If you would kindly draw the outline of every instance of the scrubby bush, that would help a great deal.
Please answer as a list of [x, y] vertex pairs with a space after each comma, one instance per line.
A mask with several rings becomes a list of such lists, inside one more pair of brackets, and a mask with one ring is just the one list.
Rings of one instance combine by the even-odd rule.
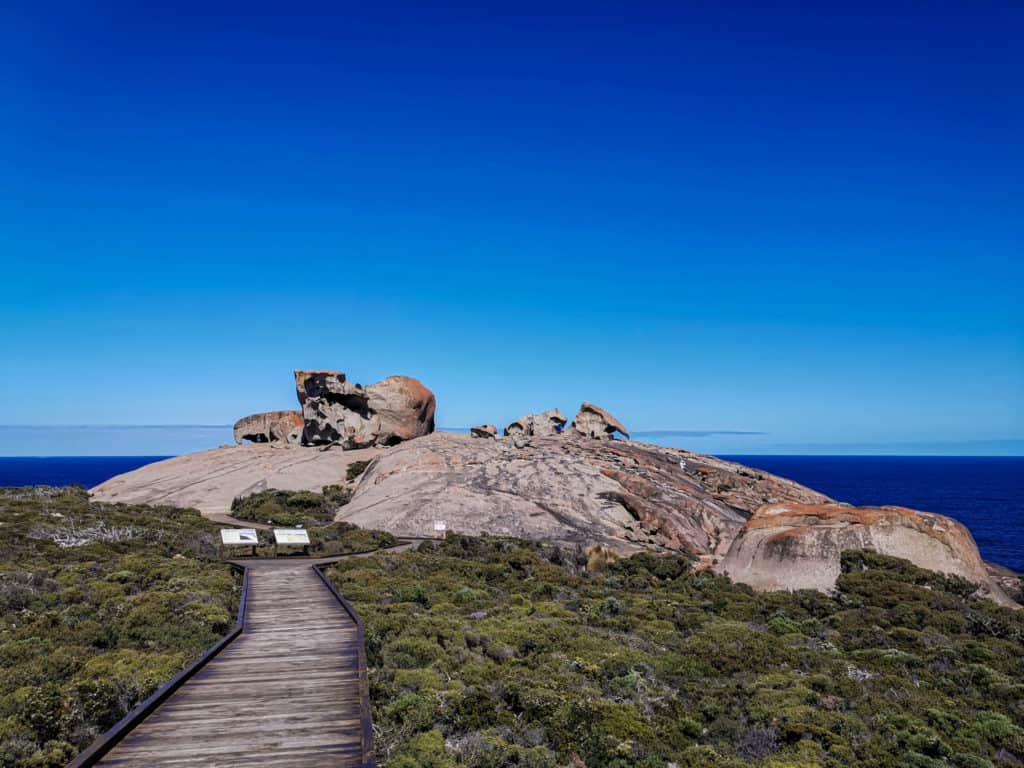
[[299, 525], [311, 527], [331, 522], [340, 508], [349, 502], [351, 494], [349, 490], [342, 485], [323, 486], [322, 493], [307, 491], [289, 491], [270, 489], [258, 492], [249, 496], [236, 498], [232, 501], [231, 514], [239, 519], [285, 527]]
[[193, 510], [91, 503], [83, 488], [40, 488], [0, 489], [0, 521], [4, 527], [0, 545], [0, 766], [16, 768], [60, 767], [220, 637], [233, 623], [240, 592], [240, 580], [217, 556], [217, 528]]
[[411, 552], [338, 563], [327, 572], [365, 618], [377, 747], [383, 766], [585, 766], [592, 768], [755, 765], [763, 768], [941, 766], [945, 768], [1000, 768], [1024, 759], [1024, 615], [974, 598], [971, 585], [916, 568], [908, 562], [867, 553], [847, 554], [837, 592], [758, 593], [709, 572], [693, 573], [690, 558], [644, 554], [602, 564], [602, 570], [587, 570], [587, 552], [509, 539], [452, 535]]
[[[237, 498], [232, 502], [232, 515], [240, 519], [282, 527], [298, 526], [308, 529], [310, 541], [309, 554], [323, 556], [357, 553], [395, 546], [399, 541], [388, 533], [363, 529], [342, 521], [334, 522], [338, 510], [348, 502], [352, 492], [343, 485], [323, 486], [322, 492], [266, 490], [247, 497]], [[257, 550], [257, 555], [268, 556], [275, 554], [271, 535], [263, 534], [263, 543]], [[304, 554], [303, 550], [295, 550], [294, 554]]]

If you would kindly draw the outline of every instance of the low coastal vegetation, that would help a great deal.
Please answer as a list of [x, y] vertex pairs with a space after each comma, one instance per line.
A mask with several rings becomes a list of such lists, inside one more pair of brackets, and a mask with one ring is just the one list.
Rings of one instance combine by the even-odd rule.
[[[311, 543], [308, 553], [319, 556], [330, 556], [364, 552], [395, 546], [399, 541], [390, 534], [381, 531], [362, 529], [347, 523], [333, 521], [340, 508], [350, 500], [351, 493], [346, 487], [338, 485], [324, 486], [321, 493], [306, 491], [286, 491], [271, 489], [233, 500], [231, 511], [232, 516], [242, 520], [282, 527], [299, 526], [308, 529]], [[257, 550], [257, 554], [267, 556], [273, 554], [272, 533], [266, 532], [261, 535], [263, 543]]]
[[40, 768], [63, 765], [142, 700], [229, 631], [235, 621], [242, 580], [217, 556], [218, 526], [208, 523], [194, 510], [91, 503], [83, 488], [0, 488], [0, 767]]
[[327, 573], [365, 618], [377, 753], [386, 768], [497, 768], [501, 766], [616, 768], [690, 766], [987, 768], [1021, 765], [1024, 755], [1024, 615], [972, 597], [974, 585], [919, 569], [906, 561], [860, 552], [846, 553], [836, 592], [758, 593], [707, 571], [694, 573], [689, 558], [642, 554], [615, 561], [584, 552], [516, 540], [454, 536], [415, 551], [338, 562]]

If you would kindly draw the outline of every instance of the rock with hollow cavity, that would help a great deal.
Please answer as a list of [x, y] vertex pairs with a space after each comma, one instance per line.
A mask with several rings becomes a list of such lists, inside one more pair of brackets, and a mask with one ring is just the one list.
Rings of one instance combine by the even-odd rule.
[[471, 428], [470, 433], [471, 437], [478, 438], [495, 438], [497, 434], [497, 429], [495, 425], [479, 425]]
[[430, 433], [434, 428], [435, 399], [433, 393], [413, 377], [393, 376], [366, 387], [349, 382], [344, 373], [337, 371], [310, 371], [296, 370], [295, 375], [296, 389], [304, 420], [303, 441], [306, 445], [337, 444], [347, 449], [394, 444]]
[[274, 411], [270, 412], [254, 414], [238, 420], [233, 427], [235, 442], [241, 444], [244, 440], [256, 443], [281, 442], [291, 444], [297, 444], [301, 442], [304, 424], [301, 412], [297, 411]]
[[557, 408], [548, 410], [538, 414], [529, 414], [509, 424], [504, 431], [504, 436], [541, 436], [559, 434], [568, 421]]
[[833, 589], [841, 569], [841, 552], [848, 550], [866, 550], [908, 560], [921, 568], [962, 577], [976, 584], [984, 594], [1005, 605], [1015, 605], [991, 577], [967, 528], [948, 517], [896, 506], [854, 507], [836, 503], [810, 504], [784, 502], [766, 505], [758, 510], [737, 535], [718, 569], [737, 581], [762, 590]]
[[571, 425], [571, 430], [577, 434], [590, 438], [603, 439], [614, 439], [614, 433], [618, 432], [629, 439], [628, 430], [613, 416], [607, 411], [588, 402], [583, 402]]

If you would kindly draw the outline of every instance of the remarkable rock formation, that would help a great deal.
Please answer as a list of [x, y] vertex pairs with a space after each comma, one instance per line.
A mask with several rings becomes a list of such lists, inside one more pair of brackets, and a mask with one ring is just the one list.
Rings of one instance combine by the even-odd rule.
[[475, 438], [495, 438], [497, 434], [497, 428], [493, 425], [480, 425], [470, 428], [470, 435]]
[[294, 444], [301, 442], [304, 424], [301, 412], [297, 411], [273, 411], [269, 412], [254, 414], [238, 420], [234, 425], [234, 436], [236, 443], [241, 443], [246, 440], [256, 443], [279, 442]]
[[739, 532], [718, 569], [736, 580], [760, 590], [832, 589], [840, 572], [840, 555], [845, 550], [866, 550], [906, 559], [923, 568], [962, 577], [974, 583], [991, 598], [1006, 605], [1015, 605], [991, 577], [967, 528], [948, 517], [895, 506], [871, 507], [853, 507], [837, 503], [811, 504], [787, 501], [762, 506]]
[[504, 431], [504, 436], [539, 436], [559, 434], [568, 421], [557, 408], [537, 414], [529, 414], [509, 424]]
[[339, 518], [363, 527], [383, 529], [399, 535], [432, 536], [434, 520], [446, 520], [448, 530], [471, 534], [490, 533], [584, 545], [603, 544], [622, 553], [646, 548], [702, 554], [724, 552], [750, 513], [772, 499], [816, 504], [830, 499], [790, 481], [714, 458], [669, 448], [623, 441], [574, 440], [559, 436], [517, 436], [515, 440], [474, 440], [464, 435], [437, 433], [393, 448], [374, 461], [360, 479], [351, 502], [340, 511]]
[[304, 420], [303, 443], [310, 445], [336, 443], [347, 449], [394, 444], [430, 433], [434, 428], [435, 399], [433, 393], [413, 377], [393, 376], [366, 387], [347, 381], [345, 374], [337, 371], [310, 371], [296, 370], [295, 375], [296, 389]]
[[591, 438], [602, 439], [614, 439], [614, 433], [618, 432], [629, 438], [628, 430], [613, 416], [607, 411], [588, 402], [583, 402], [571, 425], [571, 429], [580, 435]]

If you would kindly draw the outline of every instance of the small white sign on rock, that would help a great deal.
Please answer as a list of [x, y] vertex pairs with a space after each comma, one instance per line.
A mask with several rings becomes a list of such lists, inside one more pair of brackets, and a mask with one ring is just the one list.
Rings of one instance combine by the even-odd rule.
[[309, 534], [307, 530], [294, 528], [286, 529], [274, 528], [275, 541], [277, 544], [294, 545], [306, 545], [310, 544]]
[[446, 522], [438, 520], [439, 521], [434, 521], [434, 530], [437, 532], [442, 532], [446, 531]]
[[257, 533], [255, 529], [238, 528], [225, 528], [220, 531], [223, 545], [257, 546], [259, 543]]

